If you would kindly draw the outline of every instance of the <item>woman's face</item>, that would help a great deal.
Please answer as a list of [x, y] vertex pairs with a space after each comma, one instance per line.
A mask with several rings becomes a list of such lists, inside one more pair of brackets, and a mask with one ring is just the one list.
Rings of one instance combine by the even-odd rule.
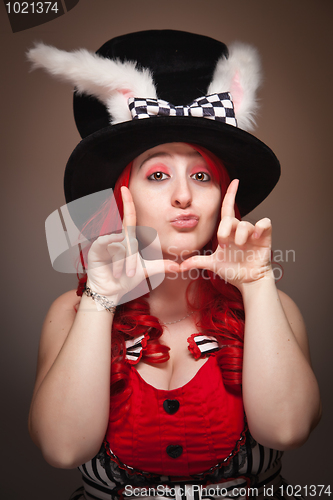
[[202, 249], [211, 238], [215, 230], [221, 207], [221, 192], [220, 187], [213, 179], [209, 168], [203, 157], [189, 145], [182, 143], [170, 143], [157, 146], [145, 152], [134, 160], [129, 186], [135, 206], [138, 226], [146, 226], [154, 228], [158, 233], [164, 257], [176, 260], [174, 256], [185, 258], [196, 253]]

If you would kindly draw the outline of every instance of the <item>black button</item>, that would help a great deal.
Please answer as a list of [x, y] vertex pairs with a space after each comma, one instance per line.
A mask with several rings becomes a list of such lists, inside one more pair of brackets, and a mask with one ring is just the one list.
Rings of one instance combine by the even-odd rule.
[[180, 445], [169, 445], [166, 449], [167, 454], [172, 458], [178, 458], [183, 452], [183, 447]]
[[163, 402], [163, 407], [166, 412], [171, 415], [177, 412], [179, 408], [180, 405], [178, 400], [174, 400], [168, 399]]

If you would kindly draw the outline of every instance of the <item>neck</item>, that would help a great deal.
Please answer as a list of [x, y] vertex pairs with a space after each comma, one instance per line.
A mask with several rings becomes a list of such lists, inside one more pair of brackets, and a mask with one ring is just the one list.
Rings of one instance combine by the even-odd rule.
[[163, 282], [158, 287], [151, 291], [148, 301], [151, 309], [151, 314], [156, 316], [163, 321], [171, 321], [176, 320], [184, 316], [189, 312], [186, 297], [187, 288], [192, 280], [188, 275], [188, 273], [182, 273], [176, 277], [172, 274], [166, 276]]

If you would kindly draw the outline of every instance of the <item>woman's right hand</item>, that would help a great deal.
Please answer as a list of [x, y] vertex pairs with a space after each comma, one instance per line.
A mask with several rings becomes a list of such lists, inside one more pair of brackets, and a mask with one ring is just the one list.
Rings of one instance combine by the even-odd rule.
[[152, 260], [148, 261], [143, 259], [138, 252], [138, 242], [136, 236], [136, 213], [134, 203], [130, 191], [124, 185], [121, 189], [124, 210], [123, 225], [123, 229], [122, 233], [116, 233], [99, 237], [95, 240], [90, 249], [88, 255], [88, 285], [95, 292], [107, 297], [112, 298], [113, 302], [118, 303], [121, 297], [132, 290], [148, 277], [159, 273], [178, 272], [179, 268], [178, 263], [168, 260]]

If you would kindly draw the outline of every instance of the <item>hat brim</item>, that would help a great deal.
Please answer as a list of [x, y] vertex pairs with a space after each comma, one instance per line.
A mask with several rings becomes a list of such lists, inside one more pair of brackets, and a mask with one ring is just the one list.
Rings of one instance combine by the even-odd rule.
[[87, 195], [109, 188], [113, 188], [119, 176], [127, 165], [138, 156], [149, 149], [164, 143], [180, 142], [196, 144], [209, 150], [221, 159], [227, 170], [231, 179], [236, 178], [240, 179], [236, 202], [242, 216], [246, 215], [263, 201], [273, 189], [280, 176], [280, 164], [272, 150], [254, 136], [236, 127], [212, 120], [202, 118], [184, 117], [157, 117], [131, 121], [109, 126], [83, 139], [75, 149], [70, 157], [66, 167], [64, 183], [65, 195], [67, 203]]

